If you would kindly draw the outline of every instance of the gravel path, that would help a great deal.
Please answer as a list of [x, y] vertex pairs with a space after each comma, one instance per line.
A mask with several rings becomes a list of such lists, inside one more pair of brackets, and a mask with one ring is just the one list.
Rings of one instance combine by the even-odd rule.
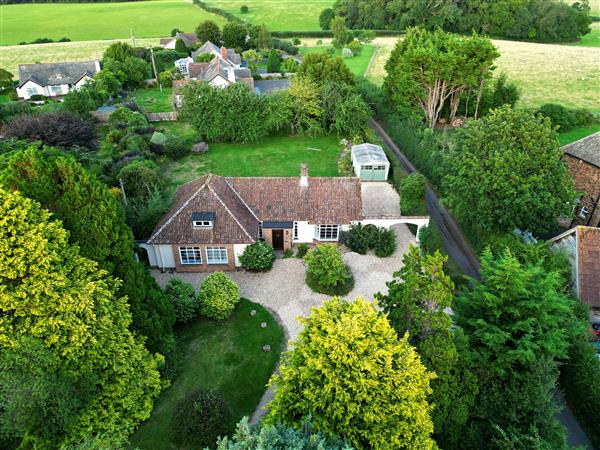
[[[296, 319], [299, 316], [308, 316], [312, 307], [318, 307], [329, 297], [312, 291], [305, 283], [305, 267], [301, 260], [294, 258], [276, 260], [272, 269], [267, 273], [231, 272], [226, 274], [239, 285], [242, 296], [262, 305], [271, 311], [283, 327], [288, 340], [286, 350], [290, 347], [289, 341], [295, 340], [302, 328]], [[392, 226], [397, 236], [397, 249], [390, 258], [379, 258], [371, 254], [361, 255], [351, 252], [343, 253], [344, 260], [351, 268], [355, 281], [354, 289], [345, 297], [352, 299], [360, 296], [366, 299], [373, 299], [376, 292], [387, 292], [386, 282], [391, 280], [395, 271], [399, 270], [402, 265], [402, 258], [409, 248], [409, 244], [415, 244], [415, 238], [404, 224]], [[151, 273], [163, 288], [170, 278], [177, 277], [192, 283], [197, 288], [206, 273], [185, 273], [169, 274], [155, 270]], [[270, 387], [265, 393], [251, 420], [256, 422], [265, 413], [264, 408], [273, 397], [273, 391]]]

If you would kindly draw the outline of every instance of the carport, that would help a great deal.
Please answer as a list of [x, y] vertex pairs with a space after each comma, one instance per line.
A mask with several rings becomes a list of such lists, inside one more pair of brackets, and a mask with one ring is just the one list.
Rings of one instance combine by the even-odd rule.
[[390, 164], [382, 147], [368, 143], [352, 146], [351, 153], [352, 162], [355, 174], [362, 181], [386, 181], [388, 176]]

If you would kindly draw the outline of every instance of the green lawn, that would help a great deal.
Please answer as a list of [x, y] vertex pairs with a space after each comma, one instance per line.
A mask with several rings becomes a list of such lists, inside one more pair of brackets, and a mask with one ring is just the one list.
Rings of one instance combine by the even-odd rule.
[[[235, 15], [246, 21], [256, 24], [260, 24], [265, 23], [271, 31], [315, 31], [320, 30], [319, 21], [319, 16], [322, 10], [333, 6], [332, 0], [309, 0], [305, 1], [297, 0], [205, 0], [209, 6], [218, 7]], [[249, 9], [248, 13], [242, 14], [239, 9], [243, 5], [247, 5]]]
[[[361, 53], [353, 58], [343, 59], [351, 71], [356, 75], [363, 76], [365, 73], [375, 50], [375, 46], [371, 45], [363, 45]], [[330, 46], [316, 46], [312, 47], [301, 47], [300, 50], [301, 54], [305, 55], [311, 53], [324, 53]], [[341, 55], [341, 50], [337, 50], [336, 55]]]
[[129, 97], [131, 99], [135, 99], [136, 104], [148, 112], [167, 112], [173, 110], [172, 99], [172, 86], [168, 87], [163, 87], [162, 93], [159, 87], [151, 88], [144, 88], [135, 90]]
[[589, 47], [600, 47], [600, 22], [595, 22], [590, 25], [592, 30], [590, 34], [585, 35], [578, 43], [574, 44], [575, 45]]
[[132, 29], [135, 36], [140, 38], [169, 36], [172, 29], [176, 27], [191, 33], [198, 23], [209, 18], [221, 25], [225, 23], [225, 18], [207, 12], [183, 0], [153, 0], [147, 1], [104, 3], [42, 3], [1, 5], [2, 11], [0, 15], [0, 45], [12, 45], [24, 41], [28, 42], [44, 37], [56, 40], [66, 37], [73, 41], [126, 38], [130, 36]]
[[600, 131], [600, 123], [587, 127], [576, 128], [564, 133], [559, 133], [558, 138], [561, 146], [574, 142], [595, 133]]
[[[268, 312], [261, 306], [247, 300], [242, 300], [230, 318], [223, 322], [201, 319], [176, 329], [176, 333], [183, 356], [183, 364], [182, 371], [171, 387], [161, 395], [155, 404], [152, 416], [130, 437], [131, 446], [143, 450], [165, 450], [178, 448], [170, 440], [169, 430], [171, 418], [177, 403], [189, 393], [199, 388], [215, 389], [221, 392], [232, 410], [234, 420], [229, 424], [233, 432], [235, 423], [244, 416], [250, 416], [257, 406], [278, 360], [283, 344], [284, 335], [282, 329]], [[271, 345], [272, 351], [266, 354], [261, 348], [266, 344]], [[259, 326], [264, 321], [269, 325], [264, 330]], [[253, 318], [249, 312], [253, 309], [258, 312]]]
[[[307, 162], [309, 169], [309, 174], [313, 176], [338, 176], [337, 161], [342, 148], [338, 136], [325, 136], [313, 137], [301, 136], [281, 137], [277, 136], [265, 138], [261, 143], [253, 144], [209, 143], [209, 153], [198, 155], [191, 155], [177, 161], [168, 164], [165, 169], [167, 179], [175, 186], [195, 179], [207, 173], [212, 173], [224, 176], [298, 176], [301, 162]], [[167, 131], [174, 132], [187, 141], [189, 137], [194, 137], [195, 133], [188, 126], [177, 124], [180, 130], [174, 131], [174, 125], [168, 125], [164, 127]]]

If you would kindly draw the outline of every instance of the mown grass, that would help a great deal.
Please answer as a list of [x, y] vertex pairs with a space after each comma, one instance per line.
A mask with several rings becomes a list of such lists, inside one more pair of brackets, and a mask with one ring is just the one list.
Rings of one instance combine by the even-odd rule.
[[[331, 7], [333, 3], [331, 0], [309, 0], [305, 1], [299, 0], [205, 0], [209, 6], [218, 7], [237, 16], [246, 21], [256, 24], [265, 23], [271, 31], [313, 31], [320, 30], [319, 21], [319, 15], [323, 9]], [[239, 8], [243, 5], [247, 5], [250, 10], [246, 13], [241, 13]]]
[[162, 92], [158, 86], [153, 88], [143, 88], [135, 90], [129, 97], [131, 100], [135, 100], [136, 104], [148, 112], [167, 112], [173, 110], [172, 99], [172, 87], [163, 87]]
[[0, 37], [0, 45], [12, 45], [24, 41], [28, 42], [44, 37], [56, 40], [66, 37], [74, 41], [127, 38], [133, 32], [135, 36], [140, 38], [169, 36], [172, 29], [176, 27], [191, 33], [198, 23], [209, 18], [220, 24], [226, 23], [224, 18], [207, 12], [183, 0], [153, 0], [145, 1], [110, 3], [44, 3], [3, 5], [0, 17], [0, 26], [2, 30]]
[[558, 134], [558, 138], [561, 146], [574, 142], [597, 132], [600, 132], [600, 123], [587, 127], [583, 127], [577, 128]]
[[[558, 103], [571, 107], [581, 107], [596, 111], [600, 110], [600, 96], [597, 91], [600, 84], [600, 51], [596, 48], [577, 46], [546, 44], [493, 40], [501, 55], [496, 64], [496, 75], [504, 72], [517, 83], [521, 90], [521, 107], [538, 107], [545, 103]], [[380, 47], [367, 76], [374, 82], [381, 84], [386, 73], [384, 67], [396, 42], [397, 38], [377, 38], [374, 43]]]
[[592, 32], [584, 36], [579, 42], [573, 45], [588, 47], [600, 47], [600, 22], [595, 22], [591, 24]]
[[[363, 45], [361, 53], [351, 58], [344, 59], [344, 61], [350, 70], [356, 75], [363, 76], [365, 73], [375, 50], [375, 46], [371, 45]], [[330, 46], [323, 46], [301, 47], [299, 52], [304, 55], [312, 53], [325, 53]], [[341, 57], [341, 50], [337, 50], [335, 54]]]
[[[176, 328], [176, 334], [183, 359], [182, 371], [171, 387], [162, 394], [156, 402], [152, 416], [130, 437], [131, 445], [142, 450], [169, 450], [178, 448], [171, 442], [170, 423], [178, 402], [188, 394], [199, 388], [216, 389], [222, 394], [232, 410], [233, 420], [228, 424], [230, 429], [234, 430], [235, 423], [245, 416], [251, 415], [257, 406], [278, 360], [283, 345], [284, 337], [283, 330], [266, 309], [255, 303], [242, 299], [231, 317], [223, 322], [219, 322], [201, 318], [190, 324]], [[271, 352], [265, 353], [261, 348], [266, 344], [271, 345]], [[258, 312], [253, 318], [249, 313], [252, 309]], [[260, 322], [267, 322], [267, 328], [261, 328]]]
[[[299, 176], [300, 164], [304, 162], [308, 164], [310, 176], [338, 176], [337, 161], [341, 151], [338, 136], [320, 136], [316, 137], [300, 136], [277, 136], [265, 138], [258, 144], [209, 143], [209, 151], [204, 154], [188, 156], [180, 160], [168, 164], [165, 168], [165, 175], [175, 187], [208, 173], [212, 173], [223, 176]], [[178, 135], [187, 142], [193, 143], [199, 140], [194, 130], [188, 125], [177, 122], [163, 122], [156, 127]]]

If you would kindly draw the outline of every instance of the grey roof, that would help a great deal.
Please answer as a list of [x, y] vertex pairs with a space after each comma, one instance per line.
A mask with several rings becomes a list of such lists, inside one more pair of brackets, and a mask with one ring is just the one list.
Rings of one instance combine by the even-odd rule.
[[97, 112], [111, 113], [117, 110], [117, 108], [113, 106], [101, 106], [97, 108]]
[[234, 73], [237, 79], [238, 78], [252, 78], [253, 76], [251, 70], [246, 68], [242, 68], [240, 69], [234, 69]]
[[380, 146], [368, 143], [353, 146], [351, 150], [352, 156], [358, 163], [363, 164], [378, 164], [389, 164], [389, 162], [382, 147]]
[[[191, 56], [194, 60], [198, 55], [205, 53], [210, 53], [218, 55], [222, 55], [221, 48], [209, 41], [207, 41], [199, 48], [196, 51], [192, 52]], [[230, 62], [236, 65], [241, 65], [242, 61], [241, 55], [232, 48], [228, 48], [230, 49], [226, 49], [227, 57], [226, 63]]]
[[293, 222], [291, 221], [266, 221], [262, 223], [262, 228], [265, 229], [278, 229], [280, 228], [289, 229], [293, 228]]
[[202, 212], [192, 212], [191, 219], [194, 221], [214, 221], [216, 216], [214, 212], [209, 212], [206, 211]]
[[19, 65], [19, 86], [30, 80], [41, 86], [57, 85], [64, 84], [74, 84], [86, 75], [92, 77], [99, 71], [100, 63], [97, 61], [73, 62], [38, 64], [25, 64]]
[[564, 146], [563, 150], [565, 153], [591, 164], [600, 167], [600, 132], [596, 133], [570, 144]]
[[289, 79], [282, 79], [280, 80], [255, 80], [254, 84], [255, 88], [259, 88], [259, 93], [267, 93], [273, 91], [280, 90], [284, 90], [289, 88]]
[[184, 33], [178, 32], [175, 38], [177, 39], [181, 39], [188, 47], [193, 45], [197, 43], [199, 40], [196, 35], [195, 33]]

